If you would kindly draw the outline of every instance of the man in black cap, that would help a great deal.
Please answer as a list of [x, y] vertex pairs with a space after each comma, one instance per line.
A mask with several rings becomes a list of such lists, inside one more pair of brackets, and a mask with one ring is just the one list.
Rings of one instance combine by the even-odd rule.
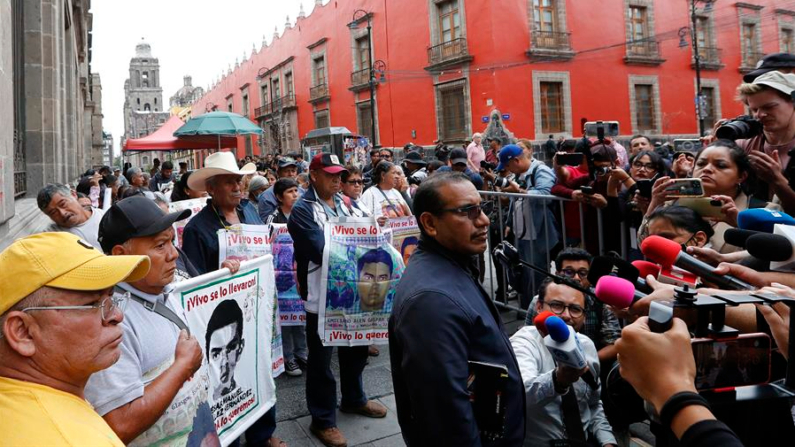
[[426, 169], [427, 163], [423, 158], [421, 153], [412, 148], [419, 146], [413, 146], [405, 154], [403, 162], [404, 167], [404, 171], [408, 180], [409, 184], [419, 185], [428, 175]]
[[450, 150], [448, 164], [450, 165], [439, 168], [437, 172], [449, 172], [451, 171], [460, 172], [466, 175], [472, 182], [478, 190], [483, 190], [484, 182], [480, 174], [473, 171], [468, 167], [468, 160], [466, 150], [458, 148], [451, 151]]
[[788, 53], [775, 53], [764, 56], [757, 64], [756, 69], [744, 75], [743, 80], [746, 83], [752, 83], [758, 77], [763, 74], [774, 70], [783, 73], [795, 73], [795, 55]]
[[[263, 222], [277, 209], [278, 204], [272, 184], [269, 188], [259, 195], [257, 207], [259, 216]], [[277, 173], [277, 179], [286, 178], [291, 178], [297, 181], [299, 171], [297, 162], [293, 158], [287, 157], [279, 159]], [[299, 193], [303, 194], [304, 190], [299, 187]]]
[[[167, 299], [167, 288], [174, 280], [178, 254], [172, 242], [174, 236], [173, 223], [186, 218], [191, 214], [190, 210], [166, 214], [152, 201], [142, 196], [134, 196], [116, 203], [106, 213], [100, 223], [98, 238], [104, 252], [112, 256], [127, 255], [147, 255], [150, 259], [152, 268], [144, 278], [134, 282], [120, 283], [119, 287], [131, 294], [122, 325], [121, 357], [114, 365], [91, 376], [85, 390], [86, 398], [126, 445], [134, 441], [154, 443], [191, 427], [194, 414], [183, 414], [185, 408], [196, 408], [206, 404], [206, 398], [180, 392], [202, 365], [202, 352], [198, 341], [186, 331], [185, 319], [182, 309]], [[177, 405], [178, 411], [172, 410], [172, 402], [186, 398], [194, 400], [193, 405]]]

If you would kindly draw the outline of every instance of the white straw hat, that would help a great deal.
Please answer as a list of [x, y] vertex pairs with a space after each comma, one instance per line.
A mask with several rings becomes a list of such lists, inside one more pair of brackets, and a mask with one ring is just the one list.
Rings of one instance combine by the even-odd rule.
[[206, 158], [204, 167], [192, 173], [188, 180], [188, 187], [193, 190], [202, 191], [206, 189], [205, 184], [206, 180], [217, 175], [246, 175], [256, 173], [256, 165], [252, 163], [247, 164], [241, 168], [238, 168], [233, 152], [216, 152]]

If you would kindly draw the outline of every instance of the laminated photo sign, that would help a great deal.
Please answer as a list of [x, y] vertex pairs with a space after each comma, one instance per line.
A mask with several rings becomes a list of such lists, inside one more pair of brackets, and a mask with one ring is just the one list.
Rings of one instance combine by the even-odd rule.
[[373, 217], [342, 217], [329, 220], [325, 227], [325, 243], [321, 284], [318, 333], [325, 346], [355, 346], [375, 344], [386, 344], [388, 340], [388, 323], [396, 287], [404, 269], [402, 258], [389, 241]]

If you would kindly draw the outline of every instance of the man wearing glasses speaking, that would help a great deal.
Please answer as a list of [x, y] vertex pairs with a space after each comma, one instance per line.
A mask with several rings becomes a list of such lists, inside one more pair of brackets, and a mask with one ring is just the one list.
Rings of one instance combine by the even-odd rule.
[[63, 232], [50, 232], [19, 239], [0, 254], [0, 390], [0, 429], [3, 445], [82, 445], [123, 446], [122, 442], [104, 420], [95, 412], [84, 398], [84, 387], [91, 375], [116, 363], [121, 354], [123, 307], [127, 296], [112, 294], [113, 286], [120, 281], [137, 281], [147, 274], [150, 264], [146, 256], [129, 256], [107, 257], [77, 236]]
[[617, 444], [605, 415], [600, 396], [600, 384], [593, 388], [580, 379], [589, 369], [593, 377], [599, 378], [600, 364], [593, 342], [579, 333], [585, 322], [585, 297], [583, 293], [563, 284], [555, 284], [550, 278], [540, 285], [535, 312], [551, 311], [574, 329], [586, 360], [587, 368], [577, 369], [556, 362], [544, 342], [544, 335], [533, 325], [524, 326], [510, 338], [518, 361], [526, 393], [527, 416], [526, 445], [555, 445], [562, 440], [568, 440], [570, 445], [588, 445], [611, 446]]

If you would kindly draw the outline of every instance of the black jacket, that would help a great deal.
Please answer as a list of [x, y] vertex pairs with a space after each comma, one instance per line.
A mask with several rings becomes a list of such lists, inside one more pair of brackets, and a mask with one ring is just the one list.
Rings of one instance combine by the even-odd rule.
[[[456, 256], [430, 238], [423, 238], [397, 287], [393, 312], [389, 321], [389, 348], [398, 419], [407, 446], [522, 446], [525, 430], [525, 392], [516, 359], [496, 308], [477, 280], [478, 273], [472, 258]], [[505, 437], [497, 441], [481, 439], [467, 391], [468, 365], [469, 360], [505, 365], [508, 369], [509, 377], [505, 396], [506, 406]]]

